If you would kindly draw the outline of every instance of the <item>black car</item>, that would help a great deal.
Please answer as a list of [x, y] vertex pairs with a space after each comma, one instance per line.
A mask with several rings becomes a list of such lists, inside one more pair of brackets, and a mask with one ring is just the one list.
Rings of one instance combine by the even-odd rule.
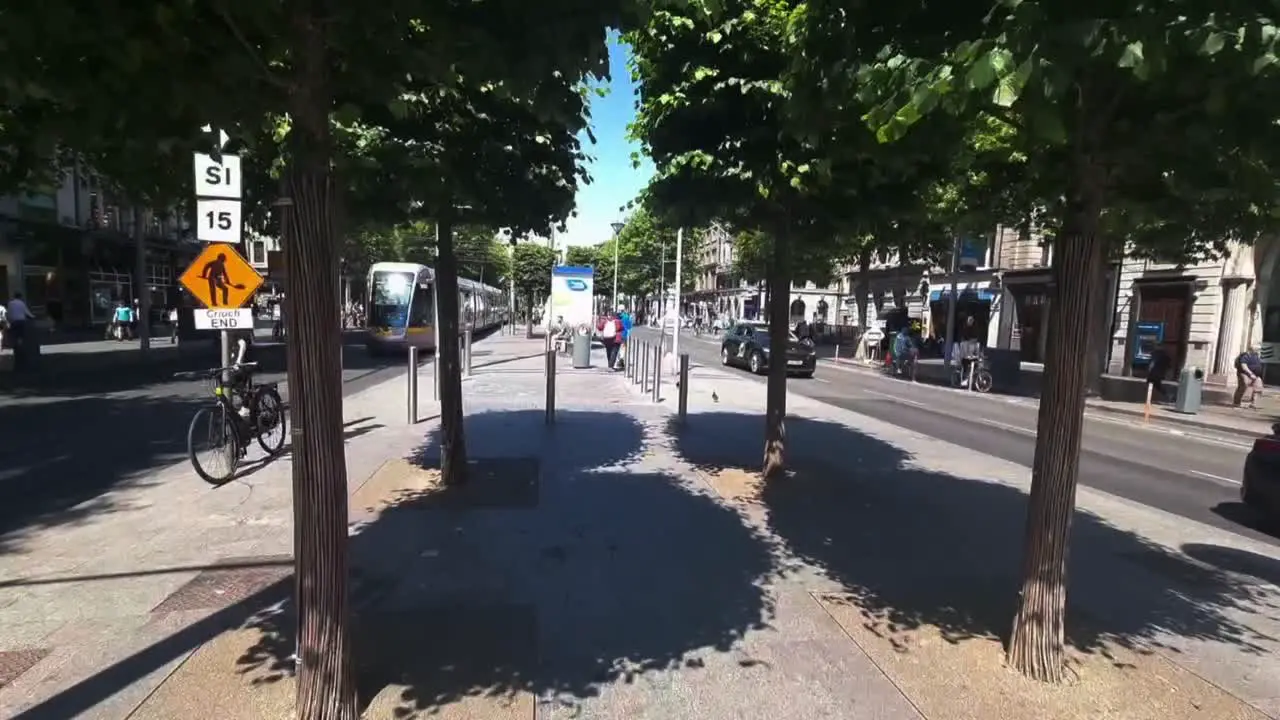
[[1252, 448], [1246, 457], [1241, 488], [1241, 499], [1245, 505], [1274, 517], [1280, 508], [1280, 423], [1272, 426], [1273, 435], [1256, 439]]
[[[721, 350], [721, 360], [723, 365], [744, 367], [757, 374], [766, 372], [770, 361], [770, 341], [767, 324], [761, 323], [740, 323], [726, 331]], [[795, 335], [789, 333], [786, 358], [788, 374], [809, 378], [813, 377], [816, 367], [816, 353], [812, 344], [800, 341]]]

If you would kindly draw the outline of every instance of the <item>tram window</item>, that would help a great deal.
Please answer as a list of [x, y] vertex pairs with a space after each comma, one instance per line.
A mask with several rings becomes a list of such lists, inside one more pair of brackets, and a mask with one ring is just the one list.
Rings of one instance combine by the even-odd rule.
[[430, 325], [433, 320], [432, 314], [431, 291], [429, 287], [418, 286], [414, 290], [410, 308], [410, 314], [409, 325], [419, 327]]

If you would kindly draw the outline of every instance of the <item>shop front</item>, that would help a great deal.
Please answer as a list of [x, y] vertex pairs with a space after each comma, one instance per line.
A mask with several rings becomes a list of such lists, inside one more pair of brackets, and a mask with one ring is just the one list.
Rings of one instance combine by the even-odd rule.
[[1005, 271], [1002, 278], [1004, 306], [1009, 310], [1000, 314], [997, 347], [1018, 352], [1019, 361], [1033, 363], [1044, 363], [1047, 341], [1046, 331], [1050, 309], [1051, 272], [1044, 268], [1033, 269]]
[[34, 314], [49, 321], [53, 327], [63, 329], [85, 329], [106, 324], [119, 302], [131, 303], [140, 299], [142, 287], [149, 294], [152, 324], [162, 318], [164, 309], [179, 302], [175, 277], [195, 255], [198, 247], [184, 247], [181, 242], [150, 240], [146, 248], [145, 273], [139, 284], [134, 272], [137, 262], [136, 243], [118, 233], [87, 231], [47, 224], [21, 224], [12, 241], [21, 248], [21, 287]]
[[[990, 330], [995, 293], [989, 287], [959, 287], [956, 296], [956, 334], [952, 336], [954, 340], [976, 339], [986, 345]], [[950, 313], [951, 295], [950, 286], [930, 291], [929, 318], [930, 336], [934, 341], [943, 342], [948, 335], [947, 326]]]

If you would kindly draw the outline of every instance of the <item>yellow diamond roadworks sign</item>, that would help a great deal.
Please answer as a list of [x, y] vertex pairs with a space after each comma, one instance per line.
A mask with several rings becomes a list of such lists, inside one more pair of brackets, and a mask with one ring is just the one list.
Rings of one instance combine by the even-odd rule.
[[234, 309], [242, 307], [262, 284], [263, 279], [240, 254], [233, 245], [215, 242], [207, 244], [202, 252], [180, 277], [180, 282], [203, 306], [212, 310], [221, 309]]

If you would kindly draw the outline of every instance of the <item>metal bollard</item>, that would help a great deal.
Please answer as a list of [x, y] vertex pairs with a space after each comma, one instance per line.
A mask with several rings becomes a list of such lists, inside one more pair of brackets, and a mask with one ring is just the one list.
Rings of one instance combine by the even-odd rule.
[[556, 354], [554, 350], [550, 350], [545, 352], [546, 390], [546, 411], [545, 423], [548, 425], [554, 424], [555, 414], [555, 398]]
[[678, 418], [680, 422], [684, 422], [687, 416], [688, 396], [689, 368], [690, 365], [688, 353], [681, 353], [679, 357], [678, 398]]
[[407, 397], [407, 424], [416, 424], [418, 417], [418, 378], [417, 374], [419, 351], [418, 347], [410, 346], [408, 354]]
[[432, 365], [432, 377], [433, 399], [438, 402], [440, 394], [440, 383], [439, 362], [440, 358], [439, 348], [437, 347], [434, 354]]
[[629, 361], [633, 365], [631, 378], [632, 384], [639, 384], [643, 367], [644, 345], [642, 341], [636, 340], [632, 347], [628, 357]]
[[663, 348], [661, 342], [655, 349], [653, 361], [654, 371], [653, 378], [652, 401], [658, 403], [661, 399], [661, 366], [662, 352]]
[[647, 341], [644, 345], [642, 353], [642, 361], [641, 376], [639, 384], [642, 393], [647, 391], [650, 385], [648, 385], [651, 374], [650, 364], [651, 360], [651, 346]]
[[465, 348], [464, 365], [464, 374], [469, 378], [472, 374], [472, 359], [473, 337], [473, 330], [469, 328], [464, 331], [464, 344]]

